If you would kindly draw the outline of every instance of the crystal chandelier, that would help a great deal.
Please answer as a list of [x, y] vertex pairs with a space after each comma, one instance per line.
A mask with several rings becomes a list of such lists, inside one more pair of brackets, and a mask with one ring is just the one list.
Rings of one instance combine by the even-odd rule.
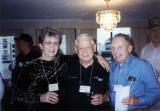
[[96, 21], [99, 25], [100, 23], [100, 28], [102, 28], [108, 31], [112, 31], [115, 27], [116, 29], [117, 23], [119, 23], [121, 18], [120, 13], [120, 11], [116, 10], [109, 10], [108, 7], [108, 2], [111, 0], [105, 0], [107, 3], [107, 10], [100, 11], [96, 13]]

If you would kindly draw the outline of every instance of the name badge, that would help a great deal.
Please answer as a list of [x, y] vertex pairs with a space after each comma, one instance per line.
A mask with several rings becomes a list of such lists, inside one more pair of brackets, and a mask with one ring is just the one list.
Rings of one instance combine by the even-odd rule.
[[49, 84], [48, 86], [48, 90], [51, 91], [58, 91], [59, 90], [58, 85], [58, 83], [53, 83], [55, 84]]
[[79, 92], [84, 93], [90, 93], [91, 86], [80, 85]]

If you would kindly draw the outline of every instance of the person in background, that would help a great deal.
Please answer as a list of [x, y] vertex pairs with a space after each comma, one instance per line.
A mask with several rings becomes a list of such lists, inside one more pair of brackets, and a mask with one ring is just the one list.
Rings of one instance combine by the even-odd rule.
[[93, 39], [90, 35], [86, 34], [80, 34], [82, 35], [78, 36], [76, 41], [75, 42], [75, 48], [77, 56], [71, 60], [68, 64], [68, 73], [67, 78], [65, 83], [67, 84], [66, 89], [68, 99], [65, 99], [68, 101], [66, 101], [68, 105], [68, 110], [77, 111], [77, 110], [84, 111], [93, 111], [104, 110], [107, 106], [108, 83], [109, 75], [105, 69], [98, 63], [96, 59], [94, 59], [94, 53], [96, 50], [96, 45]]
[[144, 46], [142, 50], [141, 51], [141, 58], [142, 58], [148, 61], [152, 64], [153, 67], [158, 81], [160, 82], [160, 18], [158, 17], [154, 17], [156, 18], [152, 18], [149, 22], [149, 36], [150, 42]]
[[1, 102], [4, 95], [4, 86], [1, 73], [0, 74], [0, 111], [2, 111], [1, 106]]
[[22, 71], [22, 67], [23, 67], [28, 64], [30, 64], [31, 60], [32, 60], [39, 57], [40, 55], [36, 52], [33, 50], [33, 41], [32, 37], [29, 34], [23, 33], [17, 38], [15, 38], [16, 44], [18, 51], [19, 54], [18, 54], [16, 58], [16, 62], [14, 67], [13, 70], [11, 66], [10, 69], [12, 73], [11, 78], [11, 85], [12, 83], [11, 90], [11, 96], [10, 100], [11, 98], [9, 105], [12, 104], [10, 105], [14, 107], [15, 106], [15, 102], [12, 100], [14, 96], [14, 94], [17, 89], [16, 89], [19, 82], [20, 80], [21, 82], [20, 78], [21, 80], [20, 76], [22, 76], [21, 71]]
[[[154, 71], [156, 75], [157, 80], [159, 83], [160, 85], [160, 17], [155, 17], [149, 20], [149, 28], [148, 33], [149, 31], [149, 36], [148, 36], [150, 40], [150, 42], [148, 43], [142, 48], [141, 53], [141, 58], [146, 60], [150, 62], [152, 64]], [[160, 109], [160, 99], [159, 97], [159, 102], [156, 103], [158, 104], [156, 104], [151, 108], [154, 110]]]
[[112, 63], [110, 73], [110, 87], [111, 103], [114, 109], [115, 105], [115, 96], [118, 85], [125, 86], [129, 86], [130, 88], [130, 95], [127, 97], [122, 99], [122, 104], [128, 105], [128, 110], [142, 110], [146, 111], [146, 109], [150, 107], [158, 100], [159, 92], [159, 87], [153, 70], [151, 65], [146, 61], [143, 60], [136, 57], [131, 54], [133, 48], [132, 43], [132, 39], [128, 35], [119, 33], [121, 34], [119, 34], [115, 35], [112, 40], [111, 47], [112, 54], [115, 61]]
[[20, 73], [21, 69], [25, 64], [29, 64], [31, 60], [39, 57], [40, 55], [40, 54], [34, 51], [33, 48], [33, 41], [32, 37], [28, 34], [24, 33], [25, 34], [21, 34], [20, 37], [16, 38], [15, 39], [17, 48], [19, 53], [17, 57], [16, 58], [16, 64], [13, 70], [12, 71], [12, 84], [14, 85], [18, 80], [18, 74]]

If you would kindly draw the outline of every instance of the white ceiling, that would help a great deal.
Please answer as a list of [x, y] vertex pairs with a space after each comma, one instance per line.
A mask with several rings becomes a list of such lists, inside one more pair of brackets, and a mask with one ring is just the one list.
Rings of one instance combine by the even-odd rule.
[[[0, 19], [81, 19], [94, 20], [96, 12], [102, 10], [106, 8], [106, 2], [103, 0], [0, 0]], [[150, 18], [156, 16], [160, 16], [160, 0], [111, 0], [109, 3], [109, 7], [112, 9], [120, 10], [121, 11], [122, 19], [127, 20], [125, 19], [132, 20], [142, 20]]]

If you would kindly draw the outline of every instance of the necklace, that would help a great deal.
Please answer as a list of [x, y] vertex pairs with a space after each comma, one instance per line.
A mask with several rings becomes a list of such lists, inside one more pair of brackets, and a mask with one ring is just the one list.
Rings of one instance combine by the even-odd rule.
[[[45, 77], [48, 83], [49, 84], [50, 84], [49, 80], [47, 76], [47, 74], [44, 67], [42, 60], [40, 60], [42, 65], [42, 69]], [[54, 75], [57, 83], [58, 83], [57, 77], [55, 73]], [[48, 72], [48, 74], [49, 76], [52, 72], [53, 73], [51, 70], [50, 74]]]

